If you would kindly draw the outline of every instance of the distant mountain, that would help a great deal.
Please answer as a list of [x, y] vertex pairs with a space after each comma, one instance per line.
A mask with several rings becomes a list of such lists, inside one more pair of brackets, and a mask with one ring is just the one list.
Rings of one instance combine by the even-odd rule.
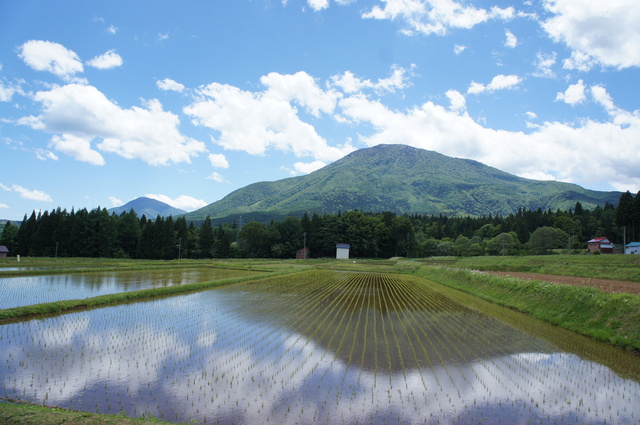
[[119, 215], [123, 212], [127, 212], [133, 209], [140, 218], [144, 214], [147, 218], [154, 219], [159, 215], [163, 217], [183, 215], [186, 211], [176, 208], [157, 200], [145, 197], [140, 197], [133, 200], [120, 207], [108, 209], [109, 213], [115, 213]]
[[406, 213], [484, 216], [515, 213], [519, 208], [551, 210], [573, 208], [578, 200], [587, 210], [606, 203], [617, 204], [621, 193], [588, 190], [574, 184], [552, 181], [540, 181], [521, 178], [472, 160], [449, 157], [436, 152], [400, 145], [380, 145], [375, 147], [358, 150], [333, 163], [307, 175], [270, 182], [255, 183], [235, 191], [220, 200], [186, 215], [187, 220], [202, 220], [209, 216], [217, 222], [235, 219], [241, 216], [245, 222], [251, 220], [266, 221], [292, 215], [334, 213], [356, 209], [367, 212], [391, 211], [400, 214]]

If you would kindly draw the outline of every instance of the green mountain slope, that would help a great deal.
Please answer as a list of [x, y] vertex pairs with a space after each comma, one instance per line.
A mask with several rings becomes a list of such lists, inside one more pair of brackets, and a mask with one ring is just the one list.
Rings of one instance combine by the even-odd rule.
[[551, 181], [538, 181], [521, 178], [475, 161], [450, 157], [434, 152], [401, 145], [380, 145], [376, 147], [358, 150], [323, 168], [307, 175], [270, 182], [256, 183], [235, 191], [218, 201], [186, 215], [186, 219], [201, 220], [209, 216], [213, 219], [232, 219], [242, 216], [244, 220], [268, 221], [290, 215], [333, 213], [356, 209], [369, 212], [392, 211], [396, 213], [440, 214], [481, 216], [514, 213], [521, 207], [528, 209], [546, 208], [567, 210], [574, 207], [577, 200], [588, 209], [607, 203], [617, 204], [621, 193], [592, 191], [573, 184]]
[[133, 209], [140, 218], [143, 215], [150, 219], [154, 219], [159, 215], [163, 217], [183, 215], [186, 211], [176, 208], [157, 200], [145, 197], [140, 197], [131, 201], [120, 207], [108, 209], [109, 213], [115, 213], [119, 215], [123, 212], [127, 212]]

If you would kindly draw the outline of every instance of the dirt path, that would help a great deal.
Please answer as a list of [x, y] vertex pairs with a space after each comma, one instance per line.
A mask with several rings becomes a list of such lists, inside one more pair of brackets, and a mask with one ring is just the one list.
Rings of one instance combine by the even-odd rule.
[[531, 273], [515, 272], [507, 272], [487, 271], [486, 273], [504, 276], [508, 276], [520, 278], [527, 280], [535, 280], [553, 283], [567, 284], [579, 286], [590, 286], [607, 292], [616, 293], [627, 293], [640, 295], [640, 282], [635, 282], [621, 281], [590, 278]]

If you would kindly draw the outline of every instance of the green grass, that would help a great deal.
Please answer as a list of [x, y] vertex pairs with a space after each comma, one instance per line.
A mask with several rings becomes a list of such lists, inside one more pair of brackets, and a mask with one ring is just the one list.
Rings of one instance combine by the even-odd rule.
[[636, 255], [550, 255], [546, 256], [504, 256], [468, 257], [435, 257], [419, 260], [419, 264], [442, 265], [480, 270], [488, 270], [514, 272], [526, 272], [572, 276], [640, 282], [640, 256]]
[[129, 425], [152, 424], [168, 425], [170, 423], [147, 417], [139, 418], [130, 418], [121, 414], [115, 415], [109, 415], [75, 411], [56, 408], [51, 408], [37, 405], [22, 403], [0, 402], [0, 423], [5, 424], [36, 425], [51, 425], [55, 424], [76, 425]]
[[413, 271], [413, 273], [444, 285], [452, 287], [501, 305], [516, 309], [544, 321], [598, 340], [630, 349], [640, 351], [640, 297], [628, 294], [611, 294], [594, 288], [555, 284], [489, 275], [466, 269], [443, 266], [424, 266]]

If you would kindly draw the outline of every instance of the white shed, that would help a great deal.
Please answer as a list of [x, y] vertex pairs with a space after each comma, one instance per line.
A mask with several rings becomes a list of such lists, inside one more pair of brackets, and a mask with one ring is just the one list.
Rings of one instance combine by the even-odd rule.
[[339, 243], [337, 244], [336, 245], [336, 259], [349, 259], [349, 255], [350, 245], [351, 244]]
[[640, 254], [640, 242], [631, 242], [625, 246], [625, 254]]

